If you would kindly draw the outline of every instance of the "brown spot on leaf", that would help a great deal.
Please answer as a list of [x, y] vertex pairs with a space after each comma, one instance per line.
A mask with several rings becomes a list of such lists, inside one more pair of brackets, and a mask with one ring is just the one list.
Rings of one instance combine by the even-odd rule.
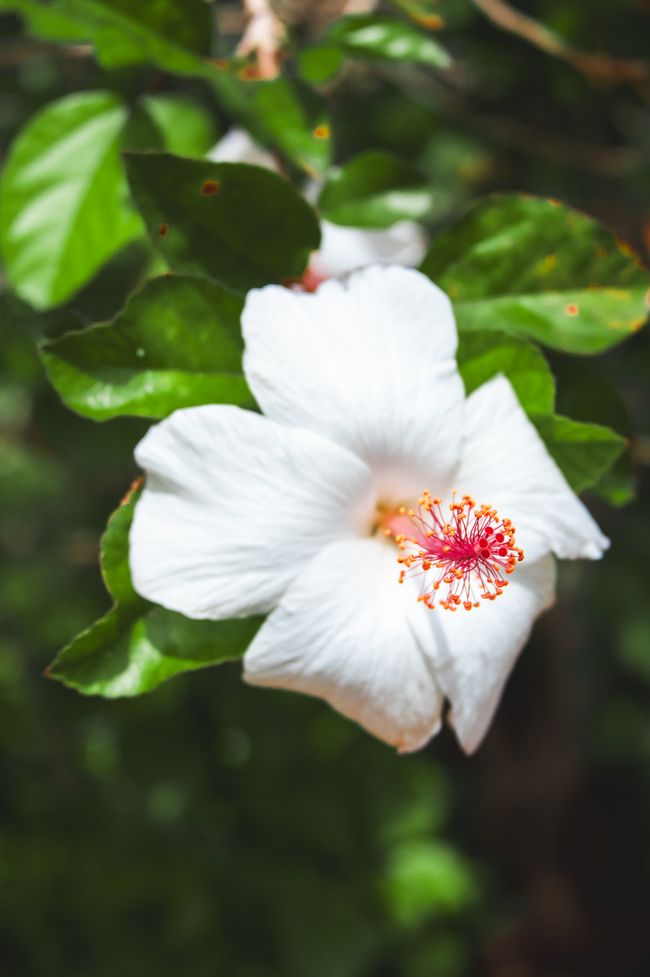
[[260, 71], [257, 65], [253, 64], [248, 64], [243, 66], [238, 73], [239, 78], [244, 81], [255, 81], [261, 79]]
[[144, 481], [144, 476], [139, 476], [133, 480], [127, 491], [123, 497], [120, 502], [120, 506], [127, 505], [133, 495], [142, 485]]
[[169, 231], [169, 225], [166, 223], [161, 223], [159, 229], [158, 233], [160, 238], [165, 238]]
[[323, 124], [318, 126], [313, 130], [313, 134], [315, 138], [321, 140], [325, 140], [330, 138], [331, 132], [329, 125]]
[[440, 15], [432, 14], [417, 14], [417, 13], [411, 16], [415, 22], [427, 29], [434, 30], [442, 30], [445, 26], [445, 21]]
[[574, 317], [579, 315], [579, 305], [571, 303], [567, 305], [565, 310], [567, 315]]
[[207, 59], [207, 63], [211, 66], [220, 71], [226, 71], [230, 68], [230, 63], [228, 59], [222, 58], [210, 58], [212, 59]]
[[203, 183], [201, 187], [200, 192], [202, 196], [212, 196], [217, 194], [220, 190], [220, 185], [217, 180], [211, 179], [206, 179]]
[[629, 243], [623, 239], [617, 236], [615, 243], [617, 248], [619, 252], [626, 256], [631, 257], [636, 257], [636, 253]]

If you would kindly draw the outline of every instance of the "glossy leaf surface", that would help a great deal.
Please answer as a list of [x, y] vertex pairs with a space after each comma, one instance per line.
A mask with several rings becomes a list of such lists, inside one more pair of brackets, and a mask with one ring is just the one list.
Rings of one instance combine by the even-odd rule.
[[530, 342], [496, 332], [464, 332], [459, 335], [458, 366], [468, 394], [501, 372], [510, 381], [522, 406], [528, 415], [549, 414], [554, 411], [555, 388], [553, 377], [543, 354]]
[[630, 248], [595, 220], [555, 201], [519, 195], [494, 195], [476, 203], [459, 222], [436, 240], [422, 264], [422, 270], [449, 294], [461, 329], [496, 329], [531, 338], [555, 348], [574, 353], [596, 353], [615, 345], [643, 326], [648, 313], [648, 274]]
[[343, 18], [335, 23], [328, 32], [327, 41], [338, 43], [345, 51], [358, 57], [414, 62], [437, 68], [447, 68], [452, 61], [446, 50], [429, 35], [420, 30], [409, 22], [386, 16], [371, 14], [360, 14]]
[[574, 491], [580, 492], [596, 484], [615, 462], [625, 447], [625, 440], [609, 428], [596, 424], [583, 423], [558, 415], [532, 418], [548, 449]]
[[358, 156], [341, 167], [330, 172], [318, 202], [322, 215], [334, 223], [358, 227], [383, 228], [403, 219], [418, 219], [424, 217], [431, 208], [433, 201], [433, 192], [425, 183], [420, 173], [408, 164], [384, 152], [376, 151]]
[[48, 670], [50, 676], [81, 692], [112, 698], [138, 695], [153, 690], [164, 681], [178, 674], [241, 657], [260, 624], [259, 617], [220, 622], [194, 621], [145, 601], [133, 591], [128, 565], [128, 534], [133, 515], [135, 496], [132, 495], [113, 515], [102, 540], [102, 564], [105, 580], [117, 603], [105, 616], [79, 635], [62, 650]]
[[38, 308], [45, 309], [61, 304], [92, 278], [102, 265], [127, 243], [143, 233], [141, 221], [128, 204], [127, 189], [119, 156], [119, 144], [127, 113], [116, 96], [107, 92], [87, 92], [68, 96], [47, 106], [30, 121], [13, 144], [2, 176], [0, 210], [0, 241], [9, 280], [19, 295]]
[[68, 334], [44, 345], [42, 355], [50, 380], [70, 408], [96, 421], [125, 414], [161, 418], [179, 408], [208, 403], [243, 403], [251, 398], [241, 371], [242, 342], [239, 325], [242, 302], [238, 296], [213, 282], [176, 276], [164, 276], [151, 281], [131, 297], [126, 307], [113, 321]]
[[211, 116], [200, 103], [189, 98], [173, 95], [161, 95], [145, 95], [140, 104], [160, 134], [162, 148], [174, 154], [201, 157], [214, 145], [217, 139], [217, 133]]

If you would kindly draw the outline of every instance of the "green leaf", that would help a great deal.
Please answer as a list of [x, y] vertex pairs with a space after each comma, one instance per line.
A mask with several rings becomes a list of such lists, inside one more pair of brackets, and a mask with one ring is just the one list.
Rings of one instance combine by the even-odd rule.
[[288, 181], [259, 167], [228, 163], [189, 160], [166, 154], [126, 154], [127, 170], [134, 200], [145, 220], [154, 244], [175, 271], [205, 275], [237, 290], [246, 291], [253, 287], [301, 276], [311, 252], [319, 247], [320, 229], [315, 213]]
[[587, 354], [606, 350], [641, 328], [647, 315], [648, 274], [630, 248], [592, 218], [551, 200], [518, 195], [494, 195], [474, 204], [464, 218], [435, 241], [423, 263], [421, 270], [445, 290], [452, 299], [460, 330], [498, 329], [516, 335], [527, 336], [563, 351]]
[[202, 0], [159, 0], [137, 3], [132, 0], [58, 0], [50, 8], [30, 0], [0, 0], [0, 9], [14, 10], [24, 16], [31, 31], [38, 36], [51, 40], [88, 41], [95, 46], [98, 59], [103, 66], [112, 68], [141, 63], [153, 63], [172, 72], [192, 75], [201, 73], [203, 67], [202, 56], [209, 54], [213, 25], [213, 16], [209, 5]]
[[104, 582], [115, 603], [121, 605], [123, 609], [129, 608], [138, 611], [154, 606], [137, 594], [133, 587], [128, 561], [129, 547], [129, 533], [136, 505], [141, 493], [141, 479], [137, 479], [132, 485], [120, 505], [111, 516], [101, 540], [100, 551], [100, 564]]
[[110, 611], [63, 649], [48, 670], [48, 675], [85, 694], [112, 698], [137, 696], [154, 689], [163, 682], [182, 673], [240, 658], [260, 625], [258, 617], [218, 622], [189, 620], [181, 615], [158, 607], [138, 615], [117, 606]]
[[104, 616], [62, 650], [48, 670], [48, 675], [83, 693], [111, 698], [139, 695], [154, 689], [164, 681], [178, 674], [241, 657], [260, 624], [261, 618], [238, 619], [220, 622], [190, 620], [177, 613], [153, 605], [137, 595], [133, 589], [128, 564], [128, 536], [138, 492], [131, 494], [111, 518], [101, 543], [103, 575], [117, 604]]
[[388, 16], [369, 14], [360, 14], [342, 18], [334, 23], [327, 33], [326, 42], [339, 44], [347, 53], [360, 57], [420, 63], [435, 68], [447, 68], [451, 63], [451, 59], [446, 50], [429, 36], [423, 33], [410, 23]]
[[103, 420], [124, 414], [161, 418], [180, 408], [214, 402], [241, 404], [251, 399], [241, 368], [242, 345], [239, 322], [243, 302], [240, 297], [216, 284], [202, 279], [165, 276], [150, 281], [130, 298], [126, 307], [112, 322], [69, 333], [42, 346], [41, 354], [50, 380], [68, 406], [79, 413], [95, 420]]
[[597, 485], [603, 477], [613, 482], [612, 491], [618, 500], [623, 490], [620, 480], [609, 473], [625, 446], [625, 440], [607, 426], [570, 419], [554, 413], [555, 383], [545, 357], [531, 342], [496, 332], [462, 332], [459, 337], [458, 366], [468, 394], [498, 374], [506, 376], [512, 385], [522, 406], [536, 427], [549, 452], [573, 489], [578, 492]]
[[404, 926], [416, 926], [428, 918], [460, 912], [476, 898], [477, 885], [471, 867], [455, 849], [445, 843], [435, 840], [423, 838], [404, 841], [392, 848], [382, 881], [382, 889], [391, 915]]
[[596, 424], [592, 424], [575, 421], [560, 415], [533, 417], [532, 419], [549, 451], [574, 491], [580, 492], [596, 484], [605, 473], [610, 469], [625, 447], [625, 440], [609, 428]]
[[323, 172], [329, 164], [331, 153], [330, 129], [325, 103], [311, 88], [296, 81], [284, 78], [279, 78], [247, 86], [251, 102], [250, 107], [254, 117], [254, 126], [266, 143], [272, 143], [289, 159], [307, 172], [315, 175]]
[[231, 73], [212, 68], [206, 78], [210, 83], [221, 105], [263, 145], [273, 147], [290, 162], [312, 176], [322, 173], [329, 164], [331, 153], [330, 126], [325, 102], [312, 88], [295, 79], [279, 78], [268, 81], [244, 82]]
[[23, 18], [30, 33], [45, 40], [75, 42], [87, 40], [87, 33], [85, 27], [75, 18], [62, 9], [64, 3], [51, 4], [47, 5], [39, 0], [0, 0], [0, 11], [11, 12], [18, 14]]
[[629, 449], [621, 454], [611, 466], [592, 487], [594, 493], [609, 504], [615, 507], [623, 507], [634, 501], [636, 493], [636, 483], [633, 465]]
[[221, 105], [264, 146], [275, 148], [288, 161], [312, 176], [316, 176], [327, 170], [331, 155], [330, 130], [326, 103], [312, 88], [293, 78], [275, 78], [271, 81], [245, 81], [228, 71], [219, 71], [214, 65], [208, 64], [203, 74], [214, 90]]
[[193, 99], [175, 95], [151, 95], [142, 97], [140, 104], [160, 134], [161, 139], [160, 147], [170, 152], [179, 155], [202, 157], [213, 147], [217, 139], [217, 132], [211, 116], [201, 104]]
[[297, 64], [299, 73], [304, 80], [314, 85], [324, 84], [336, 76], [342, 67], [345, 59], [343, 51], [335, 45], [321, 44], [297, 52]]
[[104, 263], [127, 243], [142, 234], [141, 221], [127, 205], [127, 189], [118, 153], [119, 142], [126, 118], [125, 109], [115, 96], [106, 92], [88, 92], [68, 96], [49, 105], [31, 120], [13, 143], [0, 185], [0, 240], [9, 281], [20, 296], [39, 309], [51, 308], [64, 302], [92, 277]]
[[318, 205], [323, 216], [334, 223], [351, 226], [375, 228], [387, 227], [402, 219], [418, 219], [424, 217], [431, 208], [433, 201], [433, 192], [425, 183], [420, 173], [408, 164], [382, 151], [373, 151], [356, 157], [345, 165], [330, 172], [319, 198]]
[[458, 366], [468, 394], [499, 373], [507, 377], [512, 385], [523, 408], [528, 415], [552, 414], [554, 409], [555, 389], [553, 377], [543, 354], [529, 341], [508, 336], [502, 332], [464, 332], [459, 335]]
[[[627, 439], [632, 435], [633, 431], [629, 415], [619, 393], [611, 382], [594, 369], [595, 363], [563, 357], [554, 364], [554, 371], [557, 378], [558, 410], [576, 420], [593, 422], [613, 428]], [[611, 505], [622, 506], [632, 501], [635, 495], [635, 482], [633, 466], [629, 450], [625, 450], [613, 465], [593, 487], [593, 491]]]

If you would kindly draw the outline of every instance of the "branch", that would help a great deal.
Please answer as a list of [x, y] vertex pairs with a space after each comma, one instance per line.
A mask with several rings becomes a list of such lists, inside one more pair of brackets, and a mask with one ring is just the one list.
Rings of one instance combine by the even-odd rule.
[[647, 97], [649, 93], [650, 79], [650, 67], [644, 60], [633, 58], [619, 58], [603, 53], [592, 53], [583, 51], [575, 47], [553, 31], [534, 19], [514, 9], [504, 0], [472, 0], [475, 6], [492, 22], [503, 29], [524, 39], [542, 51], [571, 65], [593, 83], [608, 85], [628, 83], [641, 90]]
[[416, 99], [420, 100], [425, 92], [429, 109], [433, 98], [437, 109], [443, 116], [458, 122], [476, 132], [480, 133], [492, 142], [519, 153], [535, 156], [561, 166], [610, 178], [624, 178], [644, 163], [643, 154], [634, 147], [626, 146], [617, 147], [576, 142], [558, 133], [538, 129], [529, 123], [488, 113], [483, 105], [476, 105], [465, 93], [454, 88], [453, 73], [447, 71], [444, 81], [430, 73], [421, 72], [414, 83], [412, 78], [404, 81], [404, 85]]

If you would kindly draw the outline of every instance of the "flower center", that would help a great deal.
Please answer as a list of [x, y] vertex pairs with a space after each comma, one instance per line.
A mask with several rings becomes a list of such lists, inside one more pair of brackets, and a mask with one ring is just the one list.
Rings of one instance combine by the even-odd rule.
[[425, 491], [419, 499], [417, 510], [401, 507], [393, 517], [385, 522], [385, 535], [394, 537], [400, 552], [398, 562], [402, 567], [399, 577], [399, 583], [412, 576], [423, 576], [423, 585], [419, 600], [432, 610], [437, 605], [454, 612], [461, 605], [467, 610], [479, 607], [481, 600], [492, 600], [501, 595], [508, 582], [505, 578], [524, 557], [523, 551], [515, 545], [515, 529], [509, 519], [504, 519], [489, 505], [477, 505], [471, 497], [465, 494], [458, 503], [454, 492], [448, 516], [443, 513], [441, 500]]

